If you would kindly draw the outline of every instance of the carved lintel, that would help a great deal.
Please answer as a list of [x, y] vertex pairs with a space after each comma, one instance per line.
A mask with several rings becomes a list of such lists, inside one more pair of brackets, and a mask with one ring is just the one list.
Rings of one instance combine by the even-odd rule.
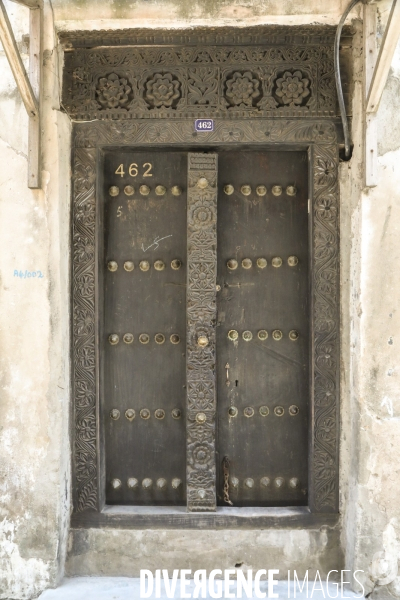
[[335, 116], [336, 102], [332, 46], [314, 37], [294, 36], [280, 46], [272, 45], [268, 36], [262, 44], [238, 47], [227, 45], [148, 47], [101, 47], [81, 49], [66, 53], [63, 86], [63, 107], [74, 120], [135, 120], [139, 118], [168, 120], [206, 116], [222, 119], [247, 117], [301, 118], [330, 117]]

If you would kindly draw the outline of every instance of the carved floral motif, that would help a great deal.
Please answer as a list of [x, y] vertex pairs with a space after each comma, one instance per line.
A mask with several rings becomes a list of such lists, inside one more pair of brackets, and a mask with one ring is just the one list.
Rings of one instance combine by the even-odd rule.
[[95, 206], [94, 192], [95, 176], [95, 152], [91, 149], [76, 149], [74, 161], [73, 239], [73, 378], [75, 425], [74, 456], [75, 476], [74, 486], [75, 510], [80, 511], [97, 508], [97, 455], [96, 422], [97, 418], [95, 400], [96, 389], [95, 380], [95, 320], [94, 316], [95, 306], [95, 290], [94, 286], [95, 274]]
[[82, 192], [90, 190], [94, 183], [96, 178], [95, 170], [92, 165], [85, 165], [80, 163], [76, 163], [74, 171], [74, 179], [75, 191]]
[[188, 69], [188, 105], [207, 106], [216, 106], [218, 101], [218, 75], [215, 68], [207, 67], [201, 67], [197, 68]]
[[80, 66], [75, 68], [72, 74], [73, 85], [74, 91], [74, 97], [79, 99], [81, 97], [85, 97], [90, 91], [91, 79], [90, 74], [84, 67]]
[[224, 128], [224, 130], [222, 134], [222, 138], [224, 142], [237, 142], [243, 139], [243, 132], [244, 131], [239, 128], [235, 127], [232, 127], [228, 128]]
[[189, 458], [189, 464], [193, 465], [196, 469], [200, 470], [207, 469], [210, 463], [213, 459], [213, 454], [215, 449], [213, 444], [207, 443], [195, 442], [191, 447], [191, 452]]
[[92, 461], [88, 460], [87, 454], [83, 453], [77, 453], [76, 458], [76, 470], [80, 477], [84, 479], [88, 479], [95, 474], [95, 469]]
[[116, 73], [112, 73], [106, 77], [100, 78], [96, 90], [98, 101], [104, 109], [127, 108], [129, 101], [129, 96], [132, 90], [128, 83], [127, 79], [119, 77]]
[[319, 110], [324, 117], [328, 111], [332, 116], [336, 107], [336, 97], [332, 50], [327, 39], [323, 44], [314, 34], [310, 37], [304, 36], [301, 43], [293, 37], [284, 35], [292, 40], [284, 45], [270, 45], [268, 34], [257, 46], [174, 46], [134, 47], [82, 48], [66, 53], [63, 90], [63, 106], [77, 120], [100, 117], [105, 109], [112, 118], [111, 111], [115, 111], [115, 118], [133, 119], [154, 117], [167, 118], [172, 110], [184, 117], [195, 110], [198, 115], [215, 113], [218, 117], [230, 110], [241, 111], [243, 116], [250, 109], [260, 117], [274, 114], [279, 117], [294, 116], [293, 111], [303, 106], [305, 116], [313, 117]]
[[[192, 279], [193, 281], [193, 289], [204, 291], [205, 290], [210, 289], [210, 281], [215, 274], [215, 266], [213, 262], [209, 263], [204, 261], [198, 262], [197, 261], [193, 263]], [[210, 210], [210, 215], [206, 215], [208, 226], [214, 219], [214, 215]], [[201, 228], [205, 227], [205, 221], [203, 218], [201, 221]], [[204, 208], [202, 205], [201, 210]], [[195, 218], [198, 216], [196, 214]]]
[[[94, 246], [91, 240], [86, 236], [82, 236], [78, 234], [74, 236], [74, 261], [77, 263], [85, 263], [90, 259], [94, 258]], [[86, 220], [89, 214], [86, 211]]]
[[333, 402], [334, 404], [335, 398], [334, 391], [333, 389], [329, 389], [329, 385], [331, 385], [331, 381], [330, 383], [328, 380], [326, 388], [322, 387], [318, 392], [315, 397], [315, 403], [320, 406], [326, 407], [327, 406], [331, 406]]
[[145, 99], [151, 108], [172, 108], [181, 95], [180, 90], [180, 82], [170, 73], [156, 73], [152, 78], [148, 80], [146, 84]]
[[231, 107], [250, 108], [254, 106], [255, 99], [260, 97], [261, 93], [259, 88], [260, 86], [260, 81], [249, 71], [243, 72], [245, 73], [236, 72], [226, 80], [226, 90], [225, 95]]
[[80, 381], [77, 381], [75, 386], [76, 396], [75, 395], [76, 401], [76, 405], [81, 408], [86, 408], [94, 405], [95, 401], [95, 396], [93, 390], [87, 388], [84, 382]]
[[169, 136], [168, 132], [164, 126], [162, 125], [157, 125], [149, 128], [148, 133], [148, 137], [149, 141], [157, 143], [161, 143], [167, 141]]
[[322, 159], [318, 159], [315, 166], [315, 171], [316, 183], [320, 186], [326, 185], [330, 185], [334, 184], [337, 176], [336, 171], [336, 162], [330, 159], [326, 160]]
[[287, 71], [281, 77], [276, 80], [276, 85], [275, 94], [283, 105], [294, 107], [296, 106], [300, 106], [304, 103], [304, 99], [310, 95], [310, 91], [308, 88], [310, 83], [309, 79], [303, 77], [302, 72], [298, 70], [293, 72]]
[[206, 380], [204, 381], [190, 381], [188, 387], [188, 396], [190, 400], [190, 404], [189, 409], [204, 410], [202, 411], [213, 410], [214, 406], [214, 386], [212, 382]]
[[[331, 481], [335, 478], [336, 472], [335, 463], [333, 459], [328, 453], [324, 452], [318, 452], [316, 455], [316, 459], [314, 463], [315, 473], [318, 479]], [[328, 493], [333, 491], [331, 485], [328, 483], [323, 486], [324, 491], [328, 492]]]
[[320, 426], [318, 430], [318, 434], [319, 438], [323, 441], [330, 442], [330, 443], [334, 440], [335, 434], [336, 424], [334, 419], [331, 415], [325, 419], [321, 419]]
[[191, 206], [190, 211], [190, 219], [195, 223], [197, 227], [203, 228], [207, 228], [214, 222], [216, 222], [216, 212], [213, 200], [208, 200], [209, 194], [203, 193], [202, 195], [203, 197]]
[[314, 237], [313, 241], [314, 251], [314, 312], [313, 316], [314, 330], [315, 359], [313, 367], [314, 373], [314, 392], [313, 457], [312, 473], [314, 490], [313, 502], [316, 509], [321, 512], [337, 511], [338, 495], [338, 391], [337, 378], [338, 328], [338, 310], [337, 306], [339, 257], [338, 252], [338, 188], [337, 177], [338, 163], [337, 148], [333, 145], [316, 144], [313, 152], [314, 210]]
[[318, 204], [317, 210], [319, 211], [320, 215], [329, 220], [335, 219], [336, 215], [337, 209], [334, 197], [327, 195], [328, 196], [321, 197]]

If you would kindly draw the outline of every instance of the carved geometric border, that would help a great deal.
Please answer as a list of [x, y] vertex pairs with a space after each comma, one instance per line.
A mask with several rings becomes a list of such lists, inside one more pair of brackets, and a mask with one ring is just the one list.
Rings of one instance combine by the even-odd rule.
[[74, 438], [73, 444], [74, 482], [74, 511], [100, 510], [99, 467], [100, 446], [98, 433], [96, 353], [95, 340], [96, 308], [95, 304], [96, 168], [96, 149], [109, 145], [131, 146], [150, 145], [179, 145], [209, 147], [215, 145], [266, 144], [310, 147], [311, 188], [312, 292], [312, 361], [310, 471], [310, 507], [313, 512], [333, 513], [338, 511], [338, 471], [339, 401], [338, 367], [339, 357], [339, 209], [338, 186], [338, 150], [335, 125], [327, 120], [237, 120], [216, 122], [214, 131], [195, 134], [191, 120], [168, 122], [154, 119], [125, 122], [101, 122], [83, 123], [74, 125], [73, 187], [73, 257], [72, 272], [73, 338]]
[[[94, 30], [58, 31], [58, 38], [66, 51], [76, 48], [96, 48], [102, 46], [110, 47], [127, 46], [159, 46], [177, 44], [196, 46], [200, 44], [228, 44], [234, 46], [252, 44], [264, 44], [267, 39], [269, 45], [296, 44], [318, 44], [325, 43], [332, 46], [336, 31], [335, 26], [297, 25], [299, 26], [271, 25], [260, 25], [243, 28], [221, 27], [210, 28], [209, 26], [185, 29], [181, 28], [171, 29], [138, 28], [111, 30]], [[343, 36], [353, 36], [354, 28], [350, 25], [345, 25], [343, 29]]]
[[97, 393], [96, 386], [95, 310], [95, 254], [96, 250], [95, 235], [96, 209], [95, 189], [96, 171], [96, 149], [76, 149], [74, 155], [73, 177], [74, 181], [73, 192], [72, 242], [73, 246], [72, 275], [73, 325], [73, 377], [75, 430], [74, 449], [74, 505], [77, 512], [98, 508], [98, 445], [97, 428], [98, 418], [96, 406]]
[[310, 465], [311, 485], [311, 497], [315, 510], [322, 512], [338, 512], [338, 449], [339, 427], [339, 371], [338, 367], [339, 355], [339, 215], [338, 188], [338, 164], [337, 147], [317, 144], [312, 149], [311, 157], [312, 167], [312, 200], [313, 204], [312, 235], [313, 256], [312, 275], [313, 279], [312, 286], [313, 293], [312, 302], [312, 354], [313, 358], [312, 369], [313, 392], [312, 403], [312, 449]]

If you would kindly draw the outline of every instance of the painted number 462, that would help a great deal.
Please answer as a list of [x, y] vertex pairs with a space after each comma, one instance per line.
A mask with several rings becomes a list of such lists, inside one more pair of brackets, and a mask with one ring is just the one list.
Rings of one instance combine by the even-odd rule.
[[[143, 164], [142, 168], [143, 170], [143, 177], [152, 177], [153, 175], [151, 172], [153, 165], [147, 162]], [[139, 173], [139, 168], [137, 163], [130, 163], [128, 170], [129, 176], [136, 177]], [[114, 173], [123, 177], [125, 174], [124, 165], [120, 164]]]

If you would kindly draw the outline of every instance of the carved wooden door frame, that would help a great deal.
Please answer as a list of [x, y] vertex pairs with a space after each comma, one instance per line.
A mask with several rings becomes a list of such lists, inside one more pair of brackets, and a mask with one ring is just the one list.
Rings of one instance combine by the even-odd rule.
[[[78, 525], [146, 527], [175, 527], [289, 526], [300, 523], [304, 526], [337, 521], [338, 508], [339, 420], [339, 243], [338, 147], [335, 123], [325, 119], [286, 120], [250, 118], [216, 121], [214, 131], [195, 134], [192, 119], [142, 119], [126, 121], [98, 121], [74, 124], [73, 136], [72, 270], [72, 307], [73, 451], [73, 473], [74, 523]], [[155, 507], [153, 515], [145, 514], [135, 507], [122, 511], [104, 505], [104, 462], [102, 454], [99, 416], [98, 319], [97, 279], [98, 215], [96, 197], [98, 156], [103, 149], [115, 146], [137, 148], [177, 148], [200, 152], [204, 149], [233, 146], [237, 151], [241, 144], [268, 149], [308, 149], [310, 206], [309, 223], [311, 290], [311, 397], [309, 463], [309, 508], [285, 509], [259, 509], [259, 516], [246, 517], [246, 509], [218, 508], [217, 512], [199, 515], [186, 513], [184, 508], [161, 511]]]
[[[73, 132], [72, 273], [72, 356], [73, 402], [72, 442], [73, 452], [74, 523], [78, 525], [144, 527], [229, 527], [242, 525], [246, 527], [309, 525], [336, 521], [338, 512], [339, 414], [339, 227], [337, 109], [333, 57], [334, 26], [270, 26], [244, 28], [210, 27], [169, 30], [137, 29], [114, 31], [66, 31], [58, 33], [64, 50], [63, 93], [62, 106], [75, 122]], [[183, 508], [161, 511], [155, 507], [150, 515], [138, 507], [105, 507], [104, 465], [99, 414], [98, 307], [98, 257], [99, 226], [96, 194], [101, 176], [96, 172], [102, 150], [114, 146], [136, 148], [175, 148], [195, 152], [233, 147], [237, 150], [242, 145], [263, 149], [307, 150], [309, 155], [311, 312], [310, 385], [309, 508], [252, 510], [249, 517], [246, 509], [218, 508], [216, 514], [186, 514]], [[201, 117], [215, 120], [214, 132], [194, 132], [194, 119]], [[351, 48], [351, 30], [346, 29], [348, 43], [342, 44], [341, 57]]]

